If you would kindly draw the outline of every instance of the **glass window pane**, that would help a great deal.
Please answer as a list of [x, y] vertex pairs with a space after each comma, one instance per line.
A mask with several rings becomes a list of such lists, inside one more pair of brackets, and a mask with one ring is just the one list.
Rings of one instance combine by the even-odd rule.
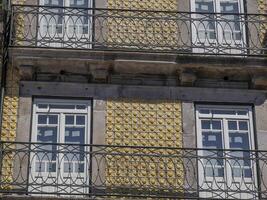
[[[252, 170], [250, 167], [249, 169], [245, 169], [244, 172], [244, 177], [249, 178], [253, 177], [252, 176]], [[254, 175], [255, 177], [255, 174]]]
[[58, 124], [58, 116], [56, 115], [49, 115], [48, 119], [49, 117], [49, 124]]
[[38, 124], [47, 124], [47, 115], [38, 115]]
[[221, 121], [214, 121], [213, 119], [212, 124], [212, 129], [222, 130], [221, 129]]
[[76, 163], [75, 166], [75, 172], [81, 173], [85, 172], [85, 168], [84, 170], [85, 166], [84, 163]]
[[248, 114], [248, 112], [246, 111], [237, 111], [238, 116], [239, 115], [243, 115], [247, 116]]
[[206, 109], [200, 109], [199, 113], [204, 114], [209, 114], [210, 112], [210, 110]]
[[66, 162], [68, 163], [64, 163], [64, 172], [67, 173], [72, 173], [73, 171], [73, 163], [71, 162]]
[[35, 171], [38, 172], [45, 172], [45, 163], [43, 162], [36, 162], [35, 165]]
[[246, 150], [250, 149], [249, 146], [249, 140], [248, 133], [240, 133], [236, 132], [232, 133], [230, 131], [229, 135], [230, 143], [230, 148], [233, 149], [246, 149]]
[[239, 13], [239, 5], [237, 0], [233, 0], [229, 1], [221, 1], [220, 4], [220, 11], [223, 13]]
[[85, 129], [84, 127], [80, 128], [74, 127], [66, 127], [65, 130], [65, 143], [71, 143], [80, 144], [84, 144], [85, 142]]
[[202, 120], [201, 123], [201, 128], [204, 129], [211, 129], [211, 121], [209, 120]]
[[53, 109], [75, 109], [75, 105], [69, 105], [57, 104], [53, 104], [55, 105], [50, 105], [50, 108]]
[[85, 125], [85, 116], [76, 116], [76, 124], [79, 125]]
[[66, 115], [66, 122], [64, 122], [68, 125], [73, 125], [74, 123], [74, 116], [72, 115]]
[[44, 143], [56, 143], [57, 141], [57, 127], [43, 127], [39, 126], [37, 132], [38, 130], [37, 137], [37, 142]]
[[83, 110], [87, 108], [86, 107], [85, 105], [76, 105], [76, 109], [80, 109], [78, 110], [83, 109]]
[[235, 115], [236, 113], [236, 111], [232, 110], [213, 110], [213, 112], [211, 113], [216, 114], [220, 114], [225, 115], [223, 114], [228, 115]]
[[220, 132], [203, 132], [202, 135], [203, 148], [212, 148], [217, 149], [215, 148], [222, 149], [223, 145], [222, 144], [222, 133]]
[[228, 129], [231, 130], [237, 130], [237, 121], [228, 121]]
[[38, 108], [41, 109], [47, 109], [48, 108], [48, 104], [38, 104]]
[[50, 162], [48, 163], [47, 164], [47, 171], [50, 172], [56, 172], [56, 163], [54, 162]]
[[239, 121], [239, 130], [248, 130], [248, 122], [246, 121]]
[[73, 7], [86, 8], [88, 7], [88, 0], [70, 0], [70, 7]]
[[214, 12], [214, 7], [213, 0], [196, 0], [196, 5], [195, 3], [196, 11], [197, 12]]

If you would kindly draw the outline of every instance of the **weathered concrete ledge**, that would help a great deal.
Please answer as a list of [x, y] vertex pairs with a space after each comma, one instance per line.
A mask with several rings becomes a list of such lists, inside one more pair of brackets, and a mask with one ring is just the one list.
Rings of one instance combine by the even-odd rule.
[[30, 48], [14, 47], [10, 49], [10, 57], [19, 56], [17, 55], [28, 57], [38, 57], [55, 58], [55, 54], [57, 59], [63, 58], [72, 59], [98, 60], [106, 61], [111, 60], [137, 60], [167, 62], [184, 64], [183, 63], [189, 64], [190, 63], [202, 63], [221, 64], [230, 67], [229, 64], [261, 65], [267, 67], [267, 57], [263, 57], [231, 56], [202, 55], [194, 54], [185, 54], [162, 52], [158, 52], [132, 51], [101, 50], [85, 50], [52, 48]]
[[181, 87], [159, 86], [135, 86], [123, 85], [101, 84], [88, 84], [60, 82], [53, 82], [21, 81], [20, 86], [20, 96], [25, 97], [33, 96], [68, 97], [72, 97], [100, 99], [117, 98], [145, 99], [164, 100], [175, 100], [199, 102], [228, 103], [236, 103], [240, 104], [242, 103], [260, 105], [267, 99], [267, 92], [263, 90], [232, 89], [212, 88]]
[[[22, 80], [31, 80], [29, 73], [50, 73], [58, 74], [62, 72], [78, 74], [88, 76], [95, 76], [100, 71], [104, 72], [105, 76], [112, 75], [128, 74], [137, 75], [152, 75], [175, 76], [180, 79], [187, 85], [193, 85], [193, 82], [188, 82], [188, 78], [184, 79], [184, 74], [191, 73], [194, 80], [201, 79], [212, 79], [247, 82], [259, 89], [265, 89], [267, 84], [267, 80], [261, 80], [259, 82], [257, 77], [267, 77], [267, 58], [254, 57], [214, 56], [187, 55], [168, 53], [125, 52], [113, 51], [74, 50], [34, 48], [10, 48], [10, 55], [12, 64], [20, 69], [22, 75], [26, 75], [26, 77], [22, 76]], [[106, 78], [101, 75], [102, 80]]]

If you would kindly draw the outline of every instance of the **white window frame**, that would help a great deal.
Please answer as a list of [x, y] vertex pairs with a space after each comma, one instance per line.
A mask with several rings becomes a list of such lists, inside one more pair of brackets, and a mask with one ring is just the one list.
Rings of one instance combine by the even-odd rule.
[[[218, 119], [222, 120], [222, 137], [223, 149], [230, 149], [229, 144], [230, 144], [229, 137], [229, 131], [227, 125], [227, 120], [249, 120], [249, 140], [250, 150], [255, 150], [254, 128], [253, 119], [253, 112], [251, 106], [243, 106], [221, 105], [205, 105], [199, 104], [195, 106], [196, 110], [196, 121], [197, 143], [197, 148], [202, 149], [203, 145], [201, 127], [201, 119], [214, 120]], [[245, 110], [249, 113], [246, 117], [241, 115], [237, 116], [226, 114], [225, 115], [221, 114], [200, 114], [200, 109], [206, 109], [213, 110], [211, 109], [222, 110]], [[232, 176], [226, 171], [230, 172], [231, 168], [230, 164], [225, 163], [223, 164], [224, 170], [224, 178], [218, 177], [211, 177], [213, 182], [215, 178], [219, 186], [221, 182], [226, 180], [228, 185], [235, 185], [231, 182]], [[252, 163], [251, 170], [254, 175], [252, 180], [252, 178], [245, 178], [241, 181], [251, 181], [257, 186], [257, 178], [256, 163]], [[199, 170], [198, 176], [200, 185], [205, 186], [202, 184], [210, 178], [204, 177], [204, 173], [203, 168], [198, 167], [198, 172]], [[249, 194], [244, 194], [240, 193], [235, 197], [245, 199], [252, 199], [250, 198], [257, 199], [257, 194], [251, 194], [252, 196], [247, 195]], [[216, 196], [216, 191], [214, 194], [205, 192], [200, 192], [200, 197], [207, 198], [211, 198], [212, 196]], [[223, 197], [226, 198], [230, 195], [234, 196], [236, 195], [231, 193], [227, 194], [222, 192], [221, 196], [222, 195], [226, 195]], [[203, 151], [199, 150], [198, 153], [199, 156], [202, 156]], [[203, 161], [198, 161], [198, 164], [203, 165]], [[238, 177], [233, 179], [238, 180]]]
[[[92, 27], [92, 10], [88, 10], [88, 32], [87, 34], [79, 34], [80, 30], [76, 30], [76, 37], [70, 37], [70, 35], [68, 35], [68, 31], [70, 28], [71, 23], [69, 23], [73, 20], [68, 20], [69, 17], [63, 13], [62, 32], [61, 34], [55, 33], [53, 36], [55, 40], [55, 38], [59, 39], [58, 41], [52, 42], [48, 44], [45, 42], [46, 43], [39, 42], [38, 46], [42, 46], [42, 45], [54, 47], [67, 47], [78, 48], [76, 47], [85, 48], [92, 48], [93, 32]], [[42, 36], [44, 36], [45, 31], [47, 35], [48, 30], [44, 31], [43, 28], [41, 19], [45, 16], [42, 13], [42, 15], [38, 17], [38, 23], [40, 23], [40, 29], [37, 34], [38, 40], [42, 41]], [[72, 0], [63, 0], [63, 7], [70, 8], [70, 1]], [[93, 8], [93, 0], [88, 0], [88, 7], [86, 8]], [[45, 1], [46, 0], [39, 0], [39, 5], [43, 6]], [[74, 41], [79, 42], [85, 42], [85, 44], [80, 45], [82, 44], [76, 45]], [[65, 26], [68, 26], [66, 27], [67, 29], [65, 34], [64, 30]], [[68, 43], [71, 39], [73, 43]], [[66, 22], [70, 22], [66, 25], [64, 23]], [[90, 18], [89, 16], [90, 14], [91, 16]], [[52, 24], [55, 25], [57, 24]]]
[[[240, 41], [232, 39], [226, 42], [224, 38], [223, 39], [223, 35], [224, 31], [222, 26], [218, 26], [218, 22], [214, 21], [215, 25], [216, 39], [211, 39], [205, 38], [205, 40], [204, 44], [206, 48], [204, 49], [201, 48], [201, 42], [199, 46], [199, 49], [197, 46], [201, 39], [198, 38], [198, 31], [196, 27], [194, 26], [197, 22], [197, 14], [192, 14], [192, 18], [195, 19], [191, 29], [192, 33], [192, 45], [196, 45], [196, 47], [193, 47], [193, 52], [198, 53], [222, 53], [217, 51], [216, 46], [220, 45], [228, 47], [227, 43], [228, 43], [232, 44], [229, 46], [235, 48], [236, 46], [237, 45], [233, 44], [232, 45], [233, 41]], [[240, 26], [241, 30], [239, 30], [243, 33], [241, 37], [240, 43], [241, 47], [243, 47], [247, 45], [246, 30], [245, 26]], [[220, 7], [220, 3], [223, 1], [227, 1], [225, 0], [212, 0], [213, 2], [214, 8], [214, 12], [217, 13], [221, 13]], [[244, 2], [244, 0], [238, 0], [239, 7], [239, 13], [245, 13]], [[224, 53], [228, 53], [235, 54], [244, 53], [240, 51], [242, 50], [232, 49], [228, 49], [230, 50], [224, 50]], [[196, 12], [196, 1], [198, 0], [191, 0], [191, 12]], [[207, 46], [212, 44], [214, 47], [209, 48]]]
[[[37, 142], [38, 115], [41, 114], [58, 115], [58, 125], [57, 123], [58, 128], [57, 135], [57, 143], [64, 144], [65, 142], [65, 130], [66, 124], [64, 124], [65, 120], [65, 115], [68, 114], [86, 115], [85, 124], [85, 144], [91, 144], [91, 100], [76, 100], [54, 99], [44, 99], [38, 98], [33, 101], [32, 125], [31, 138], [31, 142], [36, 143]], [[75, 110], [71, 109], [47, 109], [49, 108], [42, 109], [38, 108], [38, 104], [64, 105], [74, 105], [72, 106], [81, 105], [85, 105], [85, 110], [75, 108]], [[60, 171], [59, 173], [58, 169], [58, 165], [56, 168], [56, 172], [41, 172], [39, 175], [48, 176], [63, 177], [64, 172], [64, 168], [62, 160], [62, 155], [57, 155], [60, 157], [56, 159], [57, 166], [59, 160], [61, 160]], [[36, 164], [35, 159], [33, 154], [30, 155], [31, 165], [31, 171], [29, 175], [29, 181], [31, 185], [35, 183], [34, 177], [38, 175], [35, 164]], [[86, 162], [90, 158], [85, 158], [84, 174], [89, 186], [89, 180], [88, 167]], [[44, 188], [44, 192], [48, 191], [53, 193], [53, 190], [55, 193], [60, 189], [56, 186], [51, 186]], [[29, 191], [34, 192], [34, 186], [29, 187]], [[88, 147], [84, 147], [86, 151], [89, 151]], [[84, 195], [88, 193], [88, 191], [83, 191]], [[57, 180], [59, 185], [61, 180]], [[70, 173], [75, 173], [74, 171]]]

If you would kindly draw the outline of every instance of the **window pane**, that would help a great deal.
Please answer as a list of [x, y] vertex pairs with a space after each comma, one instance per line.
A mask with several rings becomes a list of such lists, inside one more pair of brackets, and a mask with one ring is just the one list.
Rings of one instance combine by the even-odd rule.
[[47, 171], [50, 172], [56, 172], [56, 163], [54, 162], [50, 162], [48, 163], [47, 164]]
[[76, 163], [75, 166], [75, 172], [82, 173], [86, 170], [84, 169], [85, 167], [84, 163]]
[[47, 115], [38, 115], [38, 124], [47, 124]]
[[214, 12], [214, 7], [213, 0], [196, 0], [196, 5], [195, 3], [196, 11], [197, 12]]
[[244, 149], [248, 150], [249, 148], [249, 142], [248, 133], [246, 133], [230, 132], [229, 134], [230, 144], [230, 148], [233, 149]]
[[50, 105], [50, 108], [53, 109], [75, 109], [75, 105], [63, 105], [57, 104], [59, 105], [55, 104], [54, 105]]
[[80, 109], [78, 110], [82, 109], [86, 109], [86, 106], [84, 105], [76, 105], [76, 109]]
[[67, 173], [72, 173], [73, 171], [73, 163], [71, 162], [68, 162], [64, 163], [64, 172]]
[[76, 124], [79, 125], [85, 125], [85, 116], [76, 116]]
[[74, 116], [72, 115], [66, 115], [66, 122], [64, 122], [68, 125], [73, 125], [74, 123]]
[[221, 127], [221, 121], [217, 121], [213, 120], [212, 123], [212, 129], [217, 129], [218, 130], [219, 129], [220, 131]]
[[239, 130], [248, 130], [248, 122], [246, 121], [239, 121]]
[[228, 121], [228, 129], [231, 130], [237, 130], [237, 121]]
[[57, 127], [43, 127], [39, 126], [37, 132], [38, 130], [37, 137], [37, 142], [50, 143], [56, 143], [57, 141]]
[[56, 115], [49, 115], [49, 124], [58, 124], [58, 116]]
[[[49, 145], [52, 143], [57, 143], [57, 127], [38, 127], [37, 143], [38, 142], [43, 144], [38, 145], [38, 150], [41, 152], [37, 152], [34, 156], [36, 156], [36, 159], [40, 161], [47, 161], [51, 162], [52, 160], [56, 160], [57, 154], [57, 146], [55, 145]], [[44, 144], [44, 143], [48, 143], [49, 144]]]
[[211, 121], [209, 120], [202, 120], [201, 123], [201, 128], [204, 129], [210, 129], [211, 127]]
[[[65, 130], [65, 143], [77, 144], [77, 145], [81, 144], [85, 144], [85, 127], [81, 128], [73, 127], [66, 127]], [[80, 161], [84, 160], [84, 146], [72, 146], [72, 150], [70, 146], [68, 149], [69, 152], [64, 155], [64, 160], [73, 161], [75, 161], [80, 160]]]
[[202, 135], [203, 148], [212, 148], [217, 149], [215, 148], [221, 149], [223, 147], [222, 144], [222, 133], [220, 132], [203, 132]]
[[209, 114], [210, 112], [210, 110], [206, 109], [200, 109], [199, 113], [204, 114]]
[[48, 104], [38, 104], [38, 108], [41, 109], [47, 109], [48, 108]]
[[85, 142], [85, 129], [84, 127], [80, 128], [72, 127], [66, 127], [65, 130], [65, 143], [71, 143], [80, 144], [84, 144]]
[[88, 0], [70, 0], [70, 7], [73, 7], [86, 8], [88, 7]]
[[35, 165], [35, 171], [38, 172], [45, 172], [45, 162], [36, 162]]
[[232, 110], [213, 110], [213, 112], [211, 113], [215, 114], [230, 115], [235, 115], [236, 113], [236, 111]]

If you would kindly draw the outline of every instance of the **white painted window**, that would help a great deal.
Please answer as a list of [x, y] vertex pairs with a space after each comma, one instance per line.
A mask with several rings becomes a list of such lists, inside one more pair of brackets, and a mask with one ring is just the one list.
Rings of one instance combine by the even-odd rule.
[[[77, 47], [89, 48], [91, 47], [92, 35], [92, 10], [88, 10], [88, 8], [92, 8], [92, 0], [40, 0], [40, 5], [48, 7], [44, 8], [40, 8], [39, 21], [39, 28], [38, 34], [39, 46], [64, 47], [68, 47], [79, 48]], [[74, 8], [72, 9], [63, 9], [65, 8]]]
[[[240, 47], [244, 47], [246, 44], [245, 20], [243, 15], [237, 15], [243, 13], [244, 13], [244, 5], [243, 0], [191, 0], [191, 12], [196, 12], [199, 14], [192, 14], [193, 19], [192, 22], [192, 45], [194, 46], [193, 51], [200, 53], [212, 53], [225, 54], [230, 53], [232, 54], [245, 53], [240, 50]], [[218, 14], [211, 14], [216, 13]]]
[[[88, 151], [87, 147], [81, 145], [90, 144], [90, 101], [64, 100], [35, 99], [33, 107], [32, 142], [43, 143], [39, 145], [32, 146], [32, 151], [40, 151], [38, 152], [31, 153], [31, 170], [29, 179], [30, 184], [29, 188], [30, 192], [55, 193], [88, 193], [86, 187], [80, 187], [81, 185], [85, 186], [89, 184], [89, 168], [87, 155], [83, 152]], [[61, 145], [57, 145], [58, 143], [65, 144], [76, 144], [67, 146]]]
[[253, 199], [257, 199], [257, 194], [256, 189], [257, 184], [256, 163], [255, 159], [252, 161], [252, 155], [248, 150], [254, 150], [254, 137], [252, 115], [252, 108], [248, 106], [219, 106], [197, 105], [196, 108], [197, 134], [197, 147], [203, 149], [208, 149], [199, 151], [198, 154], [200, 157], [198, 164], [199, 178], [200, 196], [206, 198], [216, 198], [220, 199], [224, 198]]

